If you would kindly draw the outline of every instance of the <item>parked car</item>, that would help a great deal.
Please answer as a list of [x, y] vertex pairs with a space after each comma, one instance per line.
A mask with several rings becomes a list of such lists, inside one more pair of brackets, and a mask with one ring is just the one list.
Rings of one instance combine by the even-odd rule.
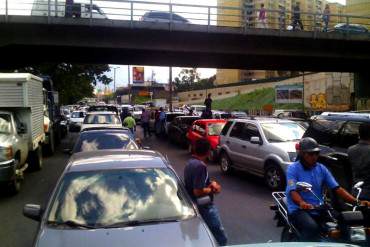
[[168, 129], [168, 136], [169, 140], [180, 145], [185, 147], [188, 146], [187, 138], [186, 136], [188, 132], [189, 129], [193, 123], [195, 121], [200, 119], [200, 117], [196, 116], [178, 116], [169, 124]]
[[150, 11], [152, 12], [148, 12], [143, 15], [140, 20], [142, 21], [153, 22], [159, 22], [170, 23], [168, 22], [176, 23], [180, 23], [189, 24], [190, 22], [186, 19], [178, 14], [172, 13], [172, 22], [171, 19], [171, 14], [170, 12], [158, 11]]
[[232, 118], [232, 117], [231, 113], [226, 112], [222, 111], [218, 111], [212, 110], [212, 115], [213, 119], [227, 119]]
[[40, 205], [28, 204], [24, 206], [23, 214], [27, 217], [40, 222], [33, 246], [39, 247], [50, 246], [103, 246], [107, 245], [115, 247], [124, 246], [217, 246], [216, 242], [186, 191], [183, 184], [166, 159], [161, 155], [153, 151], [138, 150], [134, 151], [110, 151], [80, 152], [72, 156], [48, 202], [44, 211]]
[[360, 124], [365, 122], [370, 124], [370, 114], [358, 113], [323, 113], [323, 115], [319, 115], [312, 118], [309, 128], [306, 131], [303, 136], [306, 137], [313, 137], [321, 146], [321, 150], [320, 161], [327, 166], [342, 187], [349, 189], [352, 187], [352, 168], [348, 161], [347, 150], [350, 146], [357, 144], [359, 137], [358, 129]]
[[186, 115], [182, 112], [166, 112], [165, 125], [165, 133], [168, 134], [168, 130], [169, 126], [173, 120], [177, 117], [181, 116], [185, 116]]
[[340, 23], [336, 25], [335, 25], [333, 30], [334, 32], [343, 33], [347, 33], [347, 32], [351, 34], [366, 34], [368, 33], [368, 29], [364, 26], [359, 24], [352, 24]]
[[234, 111], [232, 112], [231, 113], [231, 118], [247, 118], [248, 116], [245, 112], [239, 111]]
[[69, 129], [71, 132], [78, 131], [76, 132], [80, 131], [82, 125], [85, 117], [86, 116], [86, 112], [82, 111], [73, 111], [71, 114], [70, 120], [69, 123]]
[[202, 105], [191, 105], [190, 108], [191, 109], [193, 110], [193, 114], [199, 116], [201, 116], [203, 112], [206, 108], [206, 106]]
[[118, 128], [122, 127], [122, 124], [120, 119], [115, 113], [111, 112], [107, 112], [101, 111], [103, 112], [88, 112], [84, 119], [84, 121], [81, 127], [81, 131], [82, 130], [89, 128], [103, 127], [107, 128], [109, 127]]
[[249, 119], [239, 119], [229, 120], [223, 129], [220, 136], [220, 143], [218, 149], [220, 168], [223, 173], [228, 173], [233, 169], [240, 169], [264, 178], [267, 185], [273, 190], [284, 189], [286, 184], [285, 173], [288, 165], [295, 161], [296, 157], [296, 152], [295, 145], [302, 137], [304, 130], [300, 125], [292, 121], [272, 118], [253, 118]]
[[112, 112], [117, 114], [117, 116], [119, 112], [116, 106], [103, 104], [99, 104], [97, 105], [89, 106], [88, 108], [88, 112]]
[[113, 149], [128, 150], [134, 150], [139, 149], [131, 132], [129, 129], [111, 129], [93, 129], [81, 132], [75, 143], [72, 153], [101, 150]]
[[273, 112], [273, 116], [276, 117], [283, 119], [292, 118], [302, 119], [304, 120], [308, 119], [308, 116], [304, 111], [300, 110], [276, 110]]
[[203, 120], [198, 120], [193, 123], [186, 136], [188, 141], [188, 149], [191, 154], [196, 141], [204, 138], [208, 140], [211, 146], [211, 150], [209, 156], [209, 161], [214, 161], [217, 157], [217, 148], [219, 144], [220, 134], [227, 121], [222, 119], [201, 119]]

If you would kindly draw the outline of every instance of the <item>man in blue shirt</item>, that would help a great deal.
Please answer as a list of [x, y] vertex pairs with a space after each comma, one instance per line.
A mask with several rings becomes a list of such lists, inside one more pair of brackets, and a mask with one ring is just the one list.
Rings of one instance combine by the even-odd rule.
[[227, 237], [221, 222], [221, 220], [217, 209], [213, 202], [214, 194], [217, 194], [221, 192], [221, 186], [215, 181], [211, 181], [208, 175], [207, 166], [205, 162], [209, 156], [210, 146], [209, 142], [205, 139], [200, 139], [195, 142], [194, 155], [188, 162], [184, 170], [184, 180], [186, 189], [191, 197], [196, 204], [197, 198], [206, 196], [210, 196], [211, 203], [204, 205], [197, 205], [200, 213], [217, 241], [219, 245], [223, 246], [227, 244]]
[[[325, 221], [324, 216], [320, 214], [321, 213], [313, 208], [319, 205], [323, 202], [323, 190], [324, 184], [347, 202], [354, 204], [358, 204], [360, 203], [369, 205], [368, 201], [358, 202], [355, 197], [354, 197], [341, 187], [339, 185], [330, 172], [323, 164], [317, 162], [320, 150], [318, 143], [313, 138], [305, 137], [299, 143], [299, 155], [300, 159], [288, 167], [287, 174], [287, 184], [286, 193], [287, 197], [289, 218], [292, 223], [297, 229], [301, 235], [300, 238], [301, 241], [320, 241], [320, 222]], [[305, 182], [312, 185], [312, 190], [320, 199], [316, 198], [311, 192], [307, 191], [298, 190], [297, 186], [297, 182]]]

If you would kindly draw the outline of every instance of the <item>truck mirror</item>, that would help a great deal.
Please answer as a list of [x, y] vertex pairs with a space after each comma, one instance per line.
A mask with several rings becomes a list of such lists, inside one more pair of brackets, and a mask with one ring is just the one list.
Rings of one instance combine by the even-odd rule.
[[18, 135], [19, 134], [23, 134], [27, 133], [27, 129], [25, 124], [21, 123], [20, 124], [17, 128]]

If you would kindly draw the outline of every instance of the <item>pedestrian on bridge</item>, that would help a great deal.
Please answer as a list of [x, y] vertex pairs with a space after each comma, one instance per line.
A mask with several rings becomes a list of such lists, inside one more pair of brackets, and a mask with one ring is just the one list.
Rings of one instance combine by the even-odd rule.
[[211, 95], [213, 94], [209, 93], [207, 98], [205, 99], [204, 104], [206, 106], [206, 110], [212, 111], [211, 110], [212, 106], [212, 102]]
[[304, 27], [302, 23], [301, 18], [299, 2], [296, 2], [296, 4], [293, 9], [293, 31], [295, 30], [297, 25], [299, 25], [300, 29], [300, 30], [304, 30]]
[[257, 28], [269, 28], [267, 27], [266, 12], [266, 8], [265, 10], [264, 5], [262, 2], [260, 10], [258, 12], [258, 16], [257, 21], [258, 19]]
[[328, 26], [330, 19], [330, 9], [329, 4], [326, 4], [323, 14], [323, 19], [324, 25], [323, 32], [327, 32], [328, 30]]

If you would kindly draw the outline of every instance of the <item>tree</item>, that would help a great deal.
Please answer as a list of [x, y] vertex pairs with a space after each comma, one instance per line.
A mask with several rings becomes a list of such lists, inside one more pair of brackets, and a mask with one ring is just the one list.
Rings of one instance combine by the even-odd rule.
[[185, 89], [192, 89], [192, 88], [196, 82], [197, 83], [200, 79], [199, 73], [198, 73], [196, 68], [193, 68], [189, 69], [182, 69], [179, 74], [178, 77], [175, 78], [174, 83], [175, 81], [175, 86], [178, 90]]
[[36, 65], [18, 69], [15, 71], [20, 72], [27, 72], [36, 75], [49, 75], [53, 81], [55, 90], [59, 92], [59, 99], [61, 104], [72, 104], [85, 97], [89, 97], [93, 96], [94, 87], [98, 82], [102, 82], [104, 85], [108, 85], [113, 80], [103, 73], [111, 71], [108, 65], [77, 64], [61, 63], [46, 63], [44, 64]]

